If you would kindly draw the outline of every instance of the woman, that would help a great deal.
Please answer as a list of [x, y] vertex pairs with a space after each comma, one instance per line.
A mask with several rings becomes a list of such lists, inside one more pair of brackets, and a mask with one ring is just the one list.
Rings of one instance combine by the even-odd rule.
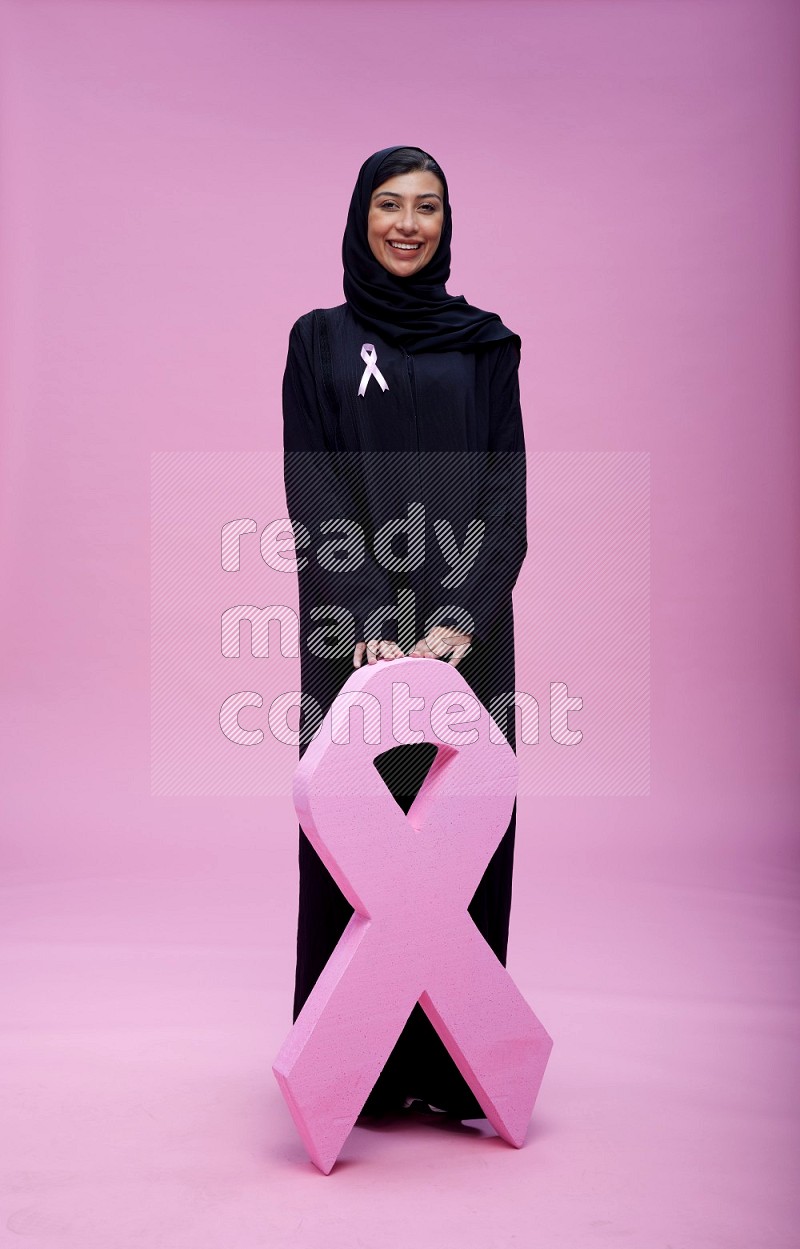
[[[299, 572], [303, 703], [300, 754], [353, 668], [409, 654], [453, 663], [516, 747], [513, 714], [501, 714], [514, 689], [514, 641], [511, 593], [527, 548], [524, 441], [519, 396], [520, 339], [496, 316], [447, 293], [452, 223], [447, 182], [439, 165], [420, 148], [390, 147], [373, 154], [362, 166], [351, 200], [343, 242], [345, 304], [304, 314], [292, 327], [283, 390], [285, 480], [289, 515], [319, 544], [322, 535], [337, 534]], [[362, 1113], [379, 1113], [419, 1104], [463, 1118], [482, 1117], [483, 1111], [418, 1002]], [[295, 1020], [353, 911], [300, 829], [300, 886], [294, 1016]], [[506, 962], [516, 810], [469, 907], [471, 916], [501, 961]], [[375, 762], [394, 797], [407, 812], [436, 752], [432, 743], [394, 747]], [[402, 537], [378, 554], [369, 543], [382, 533]]]

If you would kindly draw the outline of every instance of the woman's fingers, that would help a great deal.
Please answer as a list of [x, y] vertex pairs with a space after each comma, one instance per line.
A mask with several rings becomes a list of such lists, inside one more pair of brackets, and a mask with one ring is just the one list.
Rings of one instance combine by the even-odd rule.
[[[455, 663], [469, 650], [470, 641], [469, 635], [454, 633], [438, 626], [424, 638], [420, 640], [409, 654], [431, 658], [444, 658], [455, 647], [458, 653]], [[357, 668], [363, 665], [365, 655], [368, 663], [372, 664], [384, 659], [404, 658], [405, 654], [397, 642], [387, 639], [373, 639], [356, 643], [353, 656], [353, 666]]]
[[417, 642], [410, 654], [427, 658], [438, 658], [439, 654], [439, 626]]
[[456, 665], [466, 655], [471, 646], [471, 635], [459, 632], [444, 626], [436, 626], [423, 638], [419, 640], [409, 655], [427, 658], [445, 658], [450, 655], [449, 663]]
[[366, 642], [357, 643], [354, 653], [353, 663], [355, 668], [361, 666], [363, 662], [363, 657], [365, 653], [369, 664], [374, 664], [380, 659], [392, 659], [396, 657], [403, 657], [403, 652], [396, 642], [386, 639], [379, 639], [373, 638]]

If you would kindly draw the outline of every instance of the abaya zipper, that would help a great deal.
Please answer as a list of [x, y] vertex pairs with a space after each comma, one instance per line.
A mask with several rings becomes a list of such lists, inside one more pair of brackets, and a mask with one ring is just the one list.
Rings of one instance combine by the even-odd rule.
[[412, 355], [404, 349], [410, 383], [414, 421], [417, 469], [420, 501], [424, 499], [420, 457], [420, 446], [416, 387], [415, 374]]
[[417, 408], [417, 401], [415, 379], [412, 356], [403, 348], [406, 358], [407, 370], [409, 378], [412, 401], [412, 408], [414, 419], [416, 449], [418, 456], [420, 451]]
[[424, 492], [422, 479], [420, 446], [415, 373], [412, 355], [403, 348], [406, 359], [407, 369], [410, 385], [414, 420], [416, 451], [416, 460], [419, 496], [419, 501], [424, 502]]

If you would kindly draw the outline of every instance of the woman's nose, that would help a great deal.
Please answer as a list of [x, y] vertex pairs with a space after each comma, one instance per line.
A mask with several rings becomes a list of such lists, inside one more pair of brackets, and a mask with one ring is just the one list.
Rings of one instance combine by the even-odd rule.
[[414, 233], [416, 228], [414, 218], [413, 209], [410, 208], [404, 211], [398, 222], [398, 228], [405, 233]]

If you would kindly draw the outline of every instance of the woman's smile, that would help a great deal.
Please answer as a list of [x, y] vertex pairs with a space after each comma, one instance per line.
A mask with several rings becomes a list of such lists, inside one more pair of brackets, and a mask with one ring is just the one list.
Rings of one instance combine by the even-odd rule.
[[[402, 240], [397, 240], [391, 239], [386, 241], [387, 247], [396, 255], [397, 259], [400, 263], [404, 262], [409, 263], [418, 259], [418, 254], [424, 249], [424, 242], [409, 243]], [[392, 255], [392, 261], [396, 257]]]

